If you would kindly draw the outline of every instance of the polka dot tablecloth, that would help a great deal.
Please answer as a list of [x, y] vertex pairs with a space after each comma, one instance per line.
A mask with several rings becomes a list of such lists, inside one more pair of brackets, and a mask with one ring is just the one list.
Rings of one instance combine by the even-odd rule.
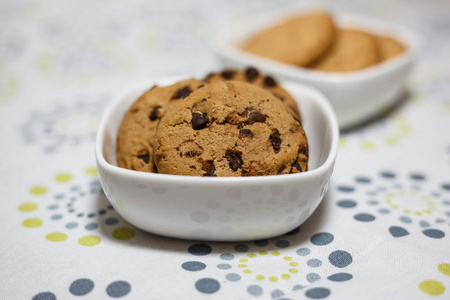
[[[301, 227], [276, 238], [235, 243], [215, 243], [171, 239], [143, 232], [123, 220], [108, 202], [100, 186], [94, 158], [94, 139], [101, 114], [117, 92], [129, 84], [146, 77], [203, 74], [220, 68], [209, 47], [211, 38], [228, 30], [235, 30], [261, 20], [285, 14], [318, 2], [278, 1], [138, 1], [77, 1], [63, 4], [59, 1], [6, 1], [0, 2], [0, 221], [0, 299], [52, 300], [57, 299], [443, 299], [450, 299], [450, 102], [450, 40], [449, 1], [346, 1], [320, 2], [337, 11], [351, 12], [390, 21], [412, 28], [424, 36], [426, 46], [410, 80], [402, 102], [379, 118], [342, 134], [338, 158], [329, 191], [318, 209]], [[213, 202], [211, 210], [224, 204]]]

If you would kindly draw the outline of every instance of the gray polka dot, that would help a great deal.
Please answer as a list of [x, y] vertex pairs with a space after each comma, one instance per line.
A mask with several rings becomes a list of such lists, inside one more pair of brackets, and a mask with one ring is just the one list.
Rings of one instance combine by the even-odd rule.
[[293, 222], [294, 222], [295, 219], [294, 216], [290, 216], [286, 218], [284, 222], [286, 223], [284, 224], [289, 224]]
[[379, 204], [380, 203], [376, 200], [369, 200], [366, 202], [370, 205], [374, 206]]
[[59, 205], [57, 204], [52, 204], [48, 206], [48, 209], [51, 210], [55, 210], [59, 208]]
[[355, 188], [351, 186], [341, 185], [336, 187], [338, 191], [347, 193], [354, 192], [355, 190]]
[[307, 265], [314, 268], [319, 267], [322, 265], [322, 261], [318, 259], [311, 259], [307, 261]]
[[189, 271], [193, 271], [193, 272], [202, 270], [206, 268], [206, 264], [202, 263], [203, 262], [193, 261], [189, 261], [184, 263], [183, 262], [182, 267], [183, 269]]
[[319, 246], [323, 246], [328, 244], [332, 242], [334, 240], [334, 236], [332, 234], [325, 232], [321, 232], [316, 234], [315, 234], [311, 237], [310, 241], [315, 245]]
[[230, 221], [230, 217], [225, 215], [221, 215], [223, 216], [219, 216], [218, 220], [223, 223], [228, 223]]
[[300, 193], [298, 189], [294, 189], [289, 192], [288, 197], [289, 201], [295, 201], [299, 199]]
[[271, 193], [274, 195], [278, 195], [282, 192], [283, 188], [283, 186], [279, 185], [272, 185], [274, 186], [270, 186]]
[[55, 214], [51, 216], [51, 219], [54, 220], [60, 220], [64, 217], [63, 216], [62, 214]]
[[354, 201], [352, 200], [350, 200], [344, 199], [346, 200], [341, 200], [337, 202], [337, 204], [339, 207], [346, 208], [352, 208], [356, 206], [358, 204]]
[[57, 200], [60, 200], [66, 197], [65, 196], [64, 194], [57, 194], [53, 197]]
[[86, 226], [85, 224], [85, 229], [88, 230], [94, 230], [98, 228], [98, 224], [94, 222], [90, 223], [89, 222]]
[[410, 218], [406, 216], [401, 216], [399, 219], [402, 223], [409, 224], [412, 222], [411, 218]]
[[352, 263], [352, 256], [348, 252], [341, 250], [336, 250], [330, 254], [328, 258], [331, 264], [336, 267], [341, 268], [343, 268], [347, 266]]
[[450, 200], [447, 200], [443, 201], [443, 204], [448, 205], [450, 206]]
[[378, 212], [381, 214], [389, 214], [390, 212], [390, 210], [385, 208], [382, 208], [378, 209]]
[[220, 284], [217, 280], [210, 278], [201, 278], [203, 279], [199, 279], [195, 284], [195, 286], [198, 291], [202, 293], [208, 294], [212, 294], [216, 292], [220, 289]]
[[241, 278], [242, 277], [238, 274], [234, 273], [230, 273], [226, 275], [226, 279], [229, 281], [235, 282], [240, 280]]
[[410, 175], [410, 179], [418, 181], [424, 181], [426, 177], [425, 176], [425, 175], [417, 173], [413, 173], [411, 174]]
[[306, 287], [302, 285], [294, 285], [292, 289], [294, 291], [298, 290], [303, 289]]
[[307, 281], [311, 283], [316, 281], [320, 279], [321, 278], [320, 275], [319, 275], [315, 273], [308, 273], [306, 279], [307, 277]]
[[199, 211], [198, 211], [191, 213], [191, 218], [194, 222], [203, 223], [204, 223], [210, 220], [210, 217], [208, 213]]
[[95, 213], [90, 213], [89, 212], [88, 217], [91, 218], [95, 217]]
[[241, 252], [245, 252], [249, 250], [249, 247], [247, 245], [243, 244], [237, 244], [234, 248], [235, 251]]
[[447, 217], [450, 217], [450, 211], [448, 211], [445, 213]]
[[331, 293], [331, 291], [327, 288], [323, 288], [319, 287], [317, 288], [313, 288], [306, 291], [305, 294], [308, 297], [312, 299], [322, 299], [328, 297]]
[[442, 223], [446, 221], [447, 220], [445, 220], [441, 218], [436, 218], [435, 221], [437, 223]]
[[141, 189], [146, 189], [147, 186], [144, 184], [136, 184], [136, 188]]
[[50, 292], [42, 292], [40, 293], [35, 295], [32, 299], [33, 300], [55, 300], [57, 299], [55, 295], [56, 294], [54, 294]]
[[276, 289], [272, 291], [271, 294], [272, 299], [274, 299], [280, 297], [284, 295], [284, 292], [278, 289]]
[[264, 247], [268, 245], [270, 243], [266, 240], [256, 240], [258, 241], [254, 241], [255, 246], [260, 247]]
[[156, 188], [152, 188], [153, 193], [158, 194], [156, 195], [161, 195], [167, 193], [168, 189], [166, 188], [158, 187], [154, 187]]
[[68, 229], [73, 229], [77, 227], [78, 227], [78, 223], [76, 222], [71, 222], [69, 223], [68, 223], [64, 226]]
[[199, 256], [203, 256], [207, 255], [211, 253], [212, 249], [209, 245], [205, 244], [193, 244], [195, 245], [191, 245], [188, 249], [188, 252], [192, 254], [193, 255]]
[[81, 296], [85, 295], [89, 293], [93, 290], [94, 286], [94, 282], [92, 280], [85, 278], [81, 278], [83, 279], [78, 279], [73, 282], [72, 283], [69, 288], [70, 293], [71, 293], [76, 296]]
[[375, 216], [372, 215], [367, 213], [359, 213], [354, 216], [354, 219], [361, 222], [369, 222], [375, 220]]
[[285, 240], [279, 240], [275, 242], [275, 246], [276, 246], [280, 248], [285, 248], [289, 246], [290, 245], [289, 241]]
[[371, 179], [367, 177], [363, 176], [357, 176], [355, 179], [356, 182], [361, 183], [370, 183], [371, 181]]
[[442, 238], [446, 235], [445, 234], [443, 231], [435, 229], [426, 229], [422, 231], [424, 235], [425, 235], [431, 238], [438, 239]]
[[128, 294], [131, 290], [131, 285], [126, 281], [116, 281], [109, 284], [106, 289], [107, 294], [111, 297], [115, 298], [119, 298], [124, 296]]
[[308, 248], [300, 248], [296, 251], [297, 255], [302, 256], [306, 256], [310, 254], [311, 252], [312, 251]]
[[339, 282], [347, 281], [353, 278], [354, 277], [350, 274], [348, 273], [335, 273], [337, 274], [330, 275], [328, 278], [330, 281]]
[[430, 224], [426, 221], [420, 221], [419, 224], [422, 228], [425, 228], [430, 226]]
[[391, 179], [396, 177], [396, 174], [393, 172], [388, 171], [384, 171], [382, 172], [381, 172], [380, 176], [384, 178]]
[[212, 200], [208, 200], [207, 202], [206, 200], [205, 207], [213, 209], [218, 208], [220, 207], [220, 203], [218, 201]]
[[299, 219], [298, 219], [300, 223], [302, 223], [307, 219], [310, 212], [310, 210], [308, 207], [307, 209], [303, 211], [299, 217]]
[[256, 285], [251, 285], [249, 286], [248, 286], [247, 290], [250, 295], [255, 296], [257, 297], [262, 295], [263, 294], [263, 290], [260, 286]]
[[227, 196], [232, 200], [241, 200], [242, 195], [241, 194], [241, 190], [239, 189], [228, 189], [226, 192]]
[[229, 260], [233, 260], [235, 258], [233, 254], [229, 253], [224, 253], [219, 256], [220, 259], [228, 261]]
[[220, 269], [226, 270], [231, 268], [232, 266], [228, 264], [219, 264], [218, 263], [217, 268]]
[[114, 225], [119, 223], [119, 220], [117, 218], [113, 217], [108, 217], [110, 218], [106, 218], [104, 222], [105, 222], [106, 225]]
[[389, 231], [393, 237], [400, 237], [405, 236], [409, 234], [409, 232], [403, 228], [398, 226], [391, 226], [389, 229]]

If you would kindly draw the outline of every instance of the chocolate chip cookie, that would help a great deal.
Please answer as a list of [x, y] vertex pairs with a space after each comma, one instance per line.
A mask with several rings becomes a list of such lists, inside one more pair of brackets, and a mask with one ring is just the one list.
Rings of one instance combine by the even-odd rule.
[[269, 92], [248, 83], [233, 81], [211, 83], [194, 91], [182, 101], [171, 105], [166, 114], [162, 119], [156, 134], [156, 139], [154, 147], [154, 160], [159, 173], [196, 176], [256, 176], [294, 173], [307, 171], [308, 155], [307, 138], [300, 122], [296, 120], [288, 110], [285, 105]]
[[154, 87], [142, 95], [130, 108], [125, 115], [118, 132], [117, 141], [117, 154], [119, 166], [128, 169], [149, 172], [156, 172], [153, 160], [153, 147], [156, 130], [161, 119], [164, 115], [171, 104], [187, 97], [191, 92], [205, 84], [197, 80], [192, 79], [181, 81], [166, 87]]
[[317, 61], [310, 66], [312, 68], [318, 70], [332, 72], [349, 72], [358, 70], [377, 64], [379, 60], [377, 45], [375, 39], [372, 35], [361, 31], [348, 29], [341, 29], [337, 31], [336, 36], [330, 49]]
[[243, 71], [239, 71], [232, 69], [227, 69], [219, 73], [211, 73], [203, 80], [210, 83], [220, 81], [241, 81], [251, 83], [256, 85], [269, 91], [276, 97], [280, 100], [288, 107], [289, 107], [297, 118], [300, 119], [300, 113], [296, 102], [292, 96], [284, 89], [281, 87], [273, 77], [262, 74], [254, 67], [249, 67]]
[[278, 25], [264, 30], [253, 37], [243, 46], [243, 50], [260, 56], [286, 63], [301, 66], [305, 66], [310, 64], [323, 54], [332, 44], [335, 27], [332, 19], [330, 15], [324, 12], [318, 12], [305, 15], [293, 17]]

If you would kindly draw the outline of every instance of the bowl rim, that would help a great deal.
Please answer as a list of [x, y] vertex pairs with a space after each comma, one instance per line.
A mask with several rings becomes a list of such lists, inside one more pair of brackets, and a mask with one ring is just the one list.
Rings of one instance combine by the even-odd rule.
[[[303, 80], [310, 80], [318, 82], [334, 84], [363, 81], [376, 76], [388, 73], [417, 58], [420, 54], [423, 44], [422, 38], [415, 32], [409, 29], [394, 23], [354, 14], [343, 12], [331, 12], [325, 9], [306, 9], [287, 14], [248, 26], [247, 29], [229, 33], [223, 36], [219, 36], [212, 41], [212, 50], [219, 56], [248, 65], [253, 65], [267, 72], [280, 76]], [[276, 61], [253, 54], [245, 52], [235, 45], [236, 40], [240, 40], [258, 31], [276, 24], [294, 15], [302, 15], [318, 11], [328, 11], [333, 17], [336, 24], [342, 28], [348, 28], [350, 23], [353, 28], [372, 33], [388, 32], [386, 35], [400, 40], [406, 47], [405, 51], [395, 57], [388, 60], [360, 70], [344, 73], [319, 71]]]
[[264, 184], [270, 182], [272, 184], [282, 184], [291, 181], [295, 181], [315, 178], [333, 167], [337, 156], [339, 140], [339, 130], [337, 118], [329, 102], [324, 95], [311, 87], [299, 84], [286, 83], [288, 91], [290, 85], [297, 89], [297, 88], [310, 95], [313, 100], [322, 111], [328, 121], [328, 125], [331, 130], [330, 150], [328, 152], [326, 160], [318, 167], [310, 171], [292, 174], [240, 177], [204, 177], [141, 172], [127, 169], [115, 166], [106, 161], [103, 151], [103, 143], [107, 130], [107, 126], [113, 114], [128, 95], [139, 90], [143, 92], [154, 84], [161, 82], [166, 83], [184, 79], [179, 77], [163, 77], [159, 79], [150, 78], [146, 80], [139, 81], [122, 90], [116, 97], [114, 101], [110, 104], [102, 115], [96, 138], [95, 150], [96, 161], [100, 171], [102, 169], [117, 176], [127, 176], [131, 179], [143, 181], [154, 181], [160, 184], [176, 184], [180, 185], [189, 184], [205, 184], [212, 185], [217, 184], [231, 186], [238, 186], [252, 184]]

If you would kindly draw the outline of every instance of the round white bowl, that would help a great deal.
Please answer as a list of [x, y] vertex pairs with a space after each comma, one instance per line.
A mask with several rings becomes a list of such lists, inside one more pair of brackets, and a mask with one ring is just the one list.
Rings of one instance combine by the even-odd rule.
[[[241, 68], [251, 65], [256, 67], [267, 73], [271, 73], [281, 79], [309, 85], [321, 91], [330, 101], [336, 112], [341, 129], [347, 129], [375, 116], [393, 104], [402, 94], [407, 76], [421, 49], [421, 41], [417, 34], [407, 29], [382, 21], [374, 20], [358, 16], [335, 14], [334, 18], [337, 25], [342, 28], [352, 28], [359, 29], [376, 34], [390, 36], [402, 42], [406, 47], [405, 51], [392, 59], [362, 70], [348, 73], [334, 73], [317, 71], [287, 64], [268, 59], [245, 52], [241, 48], [242, 44], [257, 31], [281, 21], [267, 21], [263, 24], [258, 24], [225, 37], [218, 38], [213, 44], [213, 48], [225, 66]], [[304, 15], [310, 11], [304, 11]]]
[[138, 172], [118, 167], [116, 153], [116, 136], [124, 114], [135, 100], [145, 91], [155, 84], [162, 85], [173, 83], [169, 80], [156, 82], [148, 80], [134, 85], [119, 95], [103, 116], [98, 132], [96, 143], [96, 159], [102, 186], [108, 199], [121, 216], [135, 226], [149, 232], [172, 237], [197, 240], [228, 241], [254, 240], [276, 236], [288, 232], [303, 223], [314, 211], [320, 203], [327, 190], [337, 154], [339, 133], [336, 116], [328, 102], [322, 94], [310, 88], [299, 85], [286, 85], [285, 87], [297, 100], [302, 113], [302, 122], [309, 141], [309, 171], [304, 173], [272, 176], [244, 177], [235, 178], [227, 177], [195, 177]]

